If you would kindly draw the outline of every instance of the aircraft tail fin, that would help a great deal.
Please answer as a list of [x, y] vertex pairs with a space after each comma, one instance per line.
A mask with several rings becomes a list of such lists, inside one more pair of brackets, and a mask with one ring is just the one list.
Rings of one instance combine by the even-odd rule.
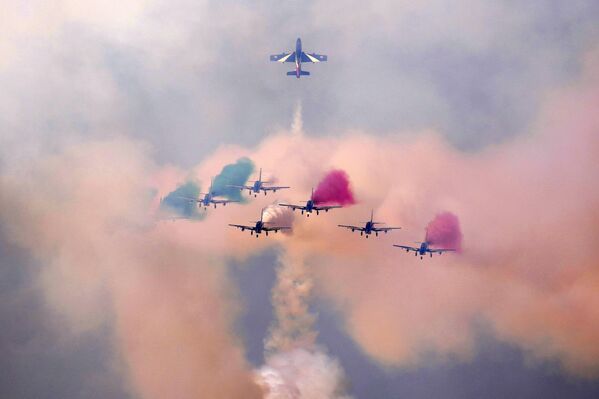
[[[303, 71], [300, 71], [300, 76], [309, 76], [310, 74], [310, 72], [301, 70]], [[288, 73], [287, 71], [287, 76], [295, 76], [297, 75], [296, 71], [289, 71]]]

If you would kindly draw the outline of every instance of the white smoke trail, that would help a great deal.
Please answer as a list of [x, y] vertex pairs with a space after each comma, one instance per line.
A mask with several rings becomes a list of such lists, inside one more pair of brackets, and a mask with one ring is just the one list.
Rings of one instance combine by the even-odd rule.
[[272, 293], [272, 301], [275, 312], [275, 320], [270, 328], [269, 335], [265, 341], [265, 350], [266, 364], [257, 371], [257, 381], [265, 389], [265, 399], [335, 399], [350, 398], [345, 393], [345, 378], [343, 370], [337, 360], [328, 356], [322, 347], [316, 344], [317, 333], [315, 329], [316, 316], [309, 311], [309, 301], [313, 288], [313, 280], [303, 256], [288, 249], [280, 258], [280, 266], [277, 272], [277, 281]]
[[329, 357], [323, 352], [298, 348], [291, 351], [277, 353], [268, 357], [267, 363], [259, 371], [259, 382], [265, 390], [265, 399], [340, 399], [351, 398], [344, 393], [344, 373], [338, 361]]
[[[287, 208], [282, 207], [275, 204], [271, 204], [263, 210], [263, 221], [274, 227], [274, 226], [285, 227], [293, 227], [294, 217], [294, 213]], [[292, 228], [287, 230], [280, 230], [286, 235], [292, 234]]]
[[302, 104], [300, 99], [297, 103], [296, 105], [293, 117], [293, 119], [291, 127], [291, 133], [293, 136], [297, 136], [302, 135], [303, 131]]

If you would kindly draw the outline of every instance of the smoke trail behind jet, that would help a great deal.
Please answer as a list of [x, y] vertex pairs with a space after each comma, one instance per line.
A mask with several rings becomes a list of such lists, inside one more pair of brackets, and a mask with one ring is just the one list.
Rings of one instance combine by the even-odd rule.
[[314, 399], [318, 398], [335, 399], [350, 399], [345, 393], [344, 372], [337, 360], [328, 356], [323, 352], [298, 348], [289, 352], [277, 353], [269, 357], [266, 364], [259, 369], [258, 382], [266, 392], [264, 399]]
[[426, 232], [426, 241], [433, 246], [451, 249], [456, 249], [457, 251], [461, 251], [462, 234], [457, 216], [450, 212], [444, 212], [439, 214], [427, 225]]
[[174, 214], [181, 217], [198, 220], [202, 219], [203, 215], [199, 211], [196, 203], [185, 198], [197, 199], [199, 197], [200, 189], [199, 185], [195, 182], [190, 180], [179, 186], [165, 197], [161, 202], [160, 207], [161, 210], [169, 214]]
[[329, 357], [323, 348], [316, 344], [317, 332], [315, 328], [316, 316], [309, 311], [309, 301], [314, 285], [310, 270], [302, 255], [288, 249], [280, 258], [276, 284], [272, 292], [272, 301], [276, 318], [269, 331], [269, 336], [265, 341], [265, 352], [266, 364], [257, 371], [256, 381], [265, 391], [265, 399], [298, 398], [296, 399], [325, 398], [334, 399], [349, 398], [345, 394], [345, 379], [343, 370], [336, 359]]
[[248, 179], [254, 170], [254, 163], [248, 158], [239, 158], [234, 164], [229, 164], [223, 167], [222, 171], [214, 179], [212, 189], [214, 195], [226, 197], [231, 200], [240, 201], [243, 199], [241, 193], [242, 190], [232, 187], [227, 187], [230, 185], [240, 186], [245, 185]]
[[339, 169], [330, 171], [319, 183], [314, 193], [313, 199], [316, 204], [327, 204], [350, 205], [355, 203], [355, 201], [350, 185], [349, 177], [345, 171]]
[[[293, 227], [294, 216], [294, 212], [293, 212], [287, 208], [282, 207], [275, 204], [272, 204], [264, 209], [263, 217], [263, 221], [270, 224], [272, 226], [289, 227]], [[292, 234], [292, 229], [287, 230], [281, 230], [284, 234], [288, 235]]]

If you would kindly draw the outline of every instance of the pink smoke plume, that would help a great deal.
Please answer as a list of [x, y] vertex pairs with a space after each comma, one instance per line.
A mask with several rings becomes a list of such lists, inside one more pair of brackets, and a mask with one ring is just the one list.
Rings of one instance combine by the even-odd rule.
[[331, 204], [348, 205], [355, 204], [355, 200], [350, 185], [349, 178], [346, 172], [342, 170], [332, 170], [320, 181], [314, 193], [313, 198], [315, 204]]
[[462, 235], [458, 217], [450, 212], [444, 212], [437, 215], [426, 227], [426, 236], [425, 240], [431, 245], [437, 247], [441, 247], [451, 249], [455, 249], [459, 252], [461, 252]]

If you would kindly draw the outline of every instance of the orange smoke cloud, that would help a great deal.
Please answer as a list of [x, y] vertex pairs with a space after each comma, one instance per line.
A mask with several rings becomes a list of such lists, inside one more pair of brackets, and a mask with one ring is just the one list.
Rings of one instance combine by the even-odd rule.
[[[198, 398], [261, 397], [261, 390], [253, 381], [253, 373], [246, 363], [243, 349], [234, 333], [232, 325], [238, 309], [235, 291], [228, 283], [226, 263], [210, 254], [220, 250], [207, 240], [200, 246], [191, 240], [186, 229], [178, 223], [155, 223], [149, 211], [152, 197], [148, 184], [156, 167], [148, 159], [143, 147], [126, 139], [70, 146], [59, 153], [42, 158], [24, 168], [2, 173], [0, 180], [0, 218], [2, 226], [17, 243], [30, 250], [42, 265], [41, 280], [50, 304], [65, 317], [65, 329], [74, 332], [89, 330], [106, 323], [113, 323], [114, 341], [134, 391], [144, 398]], [[178, 174], [160, 173], [162, 181]]]

